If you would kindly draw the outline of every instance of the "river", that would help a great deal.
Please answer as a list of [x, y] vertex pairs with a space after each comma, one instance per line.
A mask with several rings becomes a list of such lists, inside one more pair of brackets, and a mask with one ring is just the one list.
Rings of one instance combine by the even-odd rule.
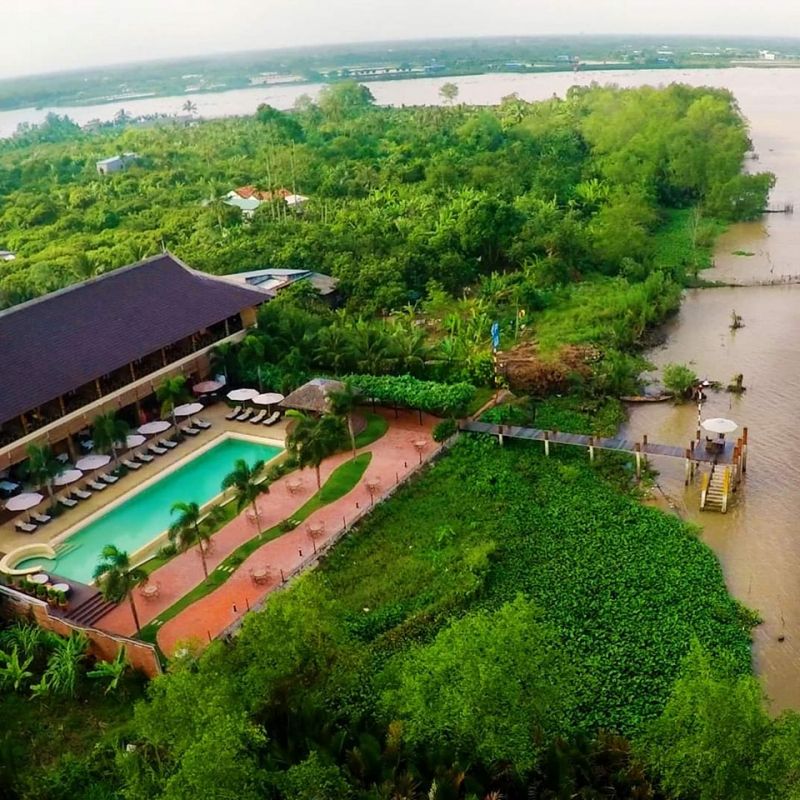
[[[668, 324], [666, 344], [648, 355], [654, 363], [692, 362], [697, 372], [726, 383], [736, 373], [743, 373], [747, 390], [742, 397], [712, 392], [705, 411], [709, 416], [729, 416], [750, 429], [749, 471], [736, 502], [726, 515], [698, 512], [697, 486], [683, 490], [683, 463], [657, 460], [660, 486], [674, 501], [684, 517], [703, 525], [702, 536], [719, 556], [732, 594], [762, 615], [764, 622], [755, 631], [754, 661], [775, 710], [800, 706], [800, 490], [800, 285], [688, 291], [680, 313]], [[613, 82], [626, 86], [680, 82], [730, 88], [750, 123], [755, 149], [761, 158], [754, 166], [773, 171], [779, 177], [772, 202], [800, 201], [800, 133], [795, 125], [800, 107], [800, 72], [789, 69], [740, 68], [724, 70], [680, 70], [477, 76], [457, 78], [461, 101], [473, 104], [497, 103], [502, 96], [515, 92], [528, 101], [563, 94], [574, 83]], [[706, 276], [728, 281], [762, 280], [800, 272], [794, 257], [800, 249], [800, 217], [773, 213], [758, 222], [733, 226], [719, 241], [713, 270]], [[258, 88], [191, 96], [205, 118], [252, 113], [262, 101], [288, 109], [301, 94], [317, 94], [319, 85]], [[659, 405], [633, 407], [627, 429], [632, 437], [647, 433], [652, 441], [683, 445], [695, 435], [697, 408]], [[368, 83], [379, 104], [437, 104], [444, 78]], [[110, 119], [122, 104], [0, 112], [0, 136], [9, 135], [21, 121], [38, 122], [50, 110], [68, 114], [81, 124], [95, 118]], [[123, 103], [132, 114], [179, 113], [186, 96], [141, 99]], [[727, 328], [733, 308], [744, 318], [745, 327], [733, 333]], [[754, 255], [733, 255], [737, 250]]]

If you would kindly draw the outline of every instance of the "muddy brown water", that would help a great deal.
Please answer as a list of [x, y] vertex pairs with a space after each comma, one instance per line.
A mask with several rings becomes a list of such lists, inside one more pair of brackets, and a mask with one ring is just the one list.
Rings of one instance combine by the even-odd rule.
[[[692, 362], [697, 373], [726, 383], [737, 373], [742, 373], [747, 391], [741, 398], [725, 393], [711, 393], [703, 415], [730, 417], [750, 429], [749, 471], [735, 504], [726, 515], [700, 512], [697, 486], [684, 491], [682, 465], [661, 459], [653, 464], [660, 472], [659, 484], [681, 510], [685, 517], [704, 526], [702, 536], [720, 558], [731, 593], [760, 614], [764, 621], [754, 632], [754, 663], [775, 710], [800, 707], [800, 433], [800, 285], [693, 290], [687, 293], [679, 315], [667, 326], [665, 344], [647, 355], [658, 366], [671, 362]], [[772, 170], [778, 177], [772, 203], [797, 202], [798, 212], [793, 215], [769, 214], [760, 221], [733, 226], [718, 242], [714, 267], [706, 277], [728, 282], [766, 281], [800, 273], [800, 135], [797, 125], [797, 110], [800, 106], [800, 80], [765, 73], [762, 81], [728, 81], [750, 123], [755, 149], [761, 158], [750, 167]], [[627, 433], [666, 443], [688, 443], [697, 428], [697, 407], [650, 406], [632, 408]], [[728, 328], [733, 309], [744, 318], [745, 327], [734, 332]]]

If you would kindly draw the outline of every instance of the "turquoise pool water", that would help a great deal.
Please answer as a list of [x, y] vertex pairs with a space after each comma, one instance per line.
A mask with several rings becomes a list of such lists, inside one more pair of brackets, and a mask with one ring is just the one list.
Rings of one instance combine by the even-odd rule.
[[56, 575], [86, 583], [91, 581], [103, 547], [110, 543], [131, 554], [146, 545], [169, 527], [174, 518], [169, 511], [175, 502], [197, 502], [201, 506], [220, 493], [221, 480], [232, 470], [236, 459], [244, 459], [250, 464], [259, 459], [268, 461], [280, 453], [281, 448], [235, 438], [227, 438], [72, 534], [56, 548], [57, 555], [55, 559], [30, 558], [16, 564], [17, 569], [39, 564]]

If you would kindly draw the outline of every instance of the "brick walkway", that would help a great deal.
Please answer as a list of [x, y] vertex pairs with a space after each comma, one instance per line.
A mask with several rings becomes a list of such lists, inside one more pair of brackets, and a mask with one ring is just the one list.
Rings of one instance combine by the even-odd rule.
[[[424, 438], [427, 442], [423, 457], [429, 457], [435, 450], [430, 434], [437, 419], [424, 415], [421, 427], [416, 413], [403, 412], [398, 420], [391, 412], [383, 412], [391, 424], [383, 437], [360, 452], [372, 451], [372, 459], [361, 481], [350, 493], [314, 513], [296, 529], [265, 544], [250, 556], [221, 587], [197, 601], [162, 626], [158, 633], [158, 643], [168, 656], [179, 642], [190, 640], [205, 642], [222, 632], [252, 605], [260, 601], [280, 584], [280, 570], [287, 574], [298, 568], [314, 549], [307, 527], [314, 523], [323, 523], [325, 531], [317, 537], [317, 546], [323, 545], [341, 527], [343, 515], [349, 520], [371, 501], [366, 482], [377, 480], [380, 494], [406, 476], [419, 462], [419, 452], [413, 443]], [[151, 599], [136, 597], [141, 625], [150, 622], [203, 580], [202, 564], [195, 547], [174, 558], [151, 576], [151, 581], [157, 581], [160, 588], [159, 597]], [[317, 490], [313, 468], [301, 472], [303, 488], [292, 495], [287, 485], [298, 473], [285, 476], [271, 485], [270, 492], [258, 501], [262, 528], [267, 529], [294, 514]], [[256, 527], [246, 510], [213, 536], [213, 550], [206, 559], [210, 571], [239, 546], [256, 535]], [[130, 636], [135, 629], [129, 606], [125, 602], [97, 622], [98, 628]], [[348, 460], [351, 454], [346, 451], [328, 459], [321, 466], [323, 484], [337, 466]], [[266, 583], [254, 584], [250, 571], [261, 567], [269, 567], [270, 575]]]

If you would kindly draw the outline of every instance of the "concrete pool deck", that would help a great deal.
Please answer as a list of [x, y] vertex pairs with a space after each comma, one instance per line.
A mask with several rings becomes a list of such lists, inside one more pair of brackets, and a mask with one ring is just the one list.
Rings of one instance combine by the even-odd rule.
[[[214, 440], [226, 432], [265, 440], [265, 444], [281, 444], [285, 437], [287, 422], [283, 419], [271, 427], [226, 421], [225, 416], [230, 410], [225, 403], [217, 403], [198, 415], [212, 423], [212, 427], [193, 437], [186, 437], [180, 445], [135, 471], [131, 471], [116, 483], [99, 492], [94, 492], [90, 498], [80, 502], [74, 508], [66, 509], [58, 516], [32, 534], [23, 534], [15, 530], [13, 521], [0, 525], [0, 554], [5, 554], [25, 545], [38, 544], [49, 544], [60, 541], [83, 526], [89, 519], [148, 482], [166, 472], [178, 462], [206, 447]], [[63, 487], [56, 495], [69, 489], [83, 486], [96, 473], [86, 473], [85, 477], [70, 487]], [[170, 435], [168, 431], [161, 435], [148, 438], [148, 444]], [[38, 509], [41, 513], [47, 504], [45, 500]], [[114, 468], [112, 462], [100, 472]], [[27, 512], [14, 518], [27, 519]]]
[[[346, 495], [314, 513], [297, 528], [263, 545], [235, 570], [222, 586], [189, 606], [159, 628], [157, 639], [164, 652], [171, 656], [177, 644], [191, 639], [203, 643], [223, 632], [252, 606], [281, 585], [280, 571], [289, 574], [307, 562], [314, 548], [308, 533], [308, 524], [324, 523], [323, 533], [316, 539], [317, 547], [323, 546], [341, 528], [343, 515], [348, 521], [371, 502], [367, 482], [378, 481], [378, 495], [409, 475], [419, 463], [420, 455], [415, 442], [425, 440], [424, 458], [428, 458], [439, 449], [430, 436], [437, 419], [425, 414], [421, 426], [416, 412], [405, 412], [396, 420], [392, 411], [381, 411], [390, 423], [387, 434], [358, 452], [372, 452], [372, 459], [359, 484]], [[144, 598], [137, 589], [135, 597], [141, 625], [148, 624], [204, 580], [201, 561], [196, 547], [177, 556], [152, 574], [151, 580], [159, 585], [158, 597]], [[267, 529], [292, 516], [317, 490], [313, 468], [283, 477], [271, 485], [270, 493], [259, 499], [262, 528]], [[214, 535], [212, 549], [207, 558], [209, 571], [213, 570], [235, 549], [256, 535], [256, 527], [245, 510]], [[125, 603], [112, 610], [97, 622], [96, 626], [113, 633], [133, 635], [135, 628], [129, 605]], [[352, 457], [348, 450], [325, 460], [321, 466], [323, 483], [337, 467]], [[259, 584], [253, 581], [250, 570], [269, 567], [269, 580]], [[288, 484], [299, 475], [303, 478], [302, 490], [291, 492]]]

